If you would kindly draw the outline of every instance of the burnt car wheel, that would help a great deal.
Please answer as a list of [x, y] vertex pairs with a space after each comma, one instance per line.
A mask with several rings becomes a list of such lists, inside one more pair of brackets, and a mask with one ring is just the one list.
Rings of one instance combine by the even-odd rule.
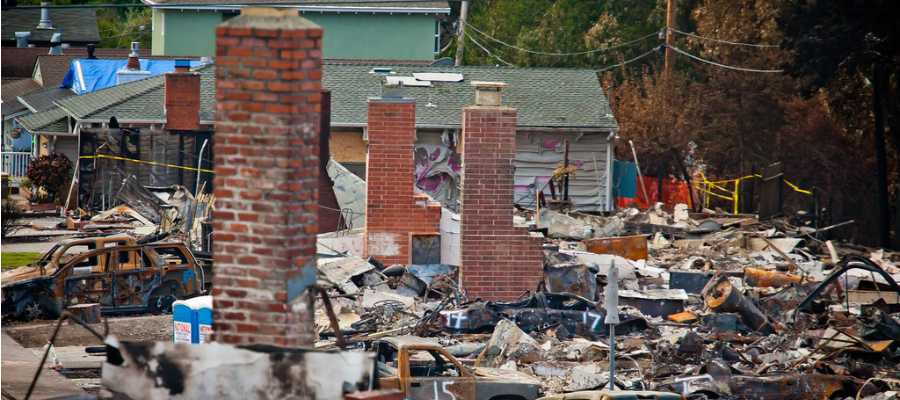
[[173, 303], [177, 300], [176, 296], [171, 294], [166, 294], [154, 299], [152, 305], [153, 312], [159, 314], [168, 313], [172, 312]]
[[22, 311], [22, 318], [26, 321], [31, 321], [44, 318], [48, 314], [45, 306], [39, 302], [35, 301], [31, 301], [26, 303]]

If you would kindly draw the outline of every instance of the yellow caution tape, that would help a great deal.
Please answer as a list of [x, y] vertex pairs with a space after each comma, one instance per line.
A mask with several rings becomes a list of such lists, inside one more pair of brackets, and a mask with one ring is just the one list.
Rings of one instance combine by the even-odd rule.
[[[731, 192], [731, 190], [720, 186], [717, 184], [724, 184], [736, 182], [751, 178], [763, 178], [758, 174], [748, 175], [740, 178], [728, 180], [714, 181], [707, 181], [704, 175], [700, 173], [702, 180], [696, 182], [702, 184], [707, 184], [724, 191]], [[794, 190], [800, 193], [812, 195], [811, 191], [801, 189], [797, 186], [793, 184], [786, 180], [783, 181], [788, 185]]]
[[810, 195], [812, 194], [811, 191], [804, 190], [800, 189], [796, 186], [785, 180], [784, 182], [791, 187], [796, 191], [800, 193], [802, 193]]
[[[704, 188], [699, 186], [695, 188], [708, 194], [717, 197], [734, 202], [733, 203], [733, 213], [736, 214], [738, 213], [739, 186], [741, 181], [750, 178], [763, 178], [758, 174], [752, 174], [736, 179], [716, 181], [708, 181], [701, 171], [700, 176], [702, 180], [695, 183], [707, 186]], [[812, 195], [811, 191], [803, 190], [788, 181], [784, 180], [784, 182], [797, 192], [809, 195]], [[711, 192], [711, 189], [719, 190], [730, 194], [731, 197]], [[719, 185], [721, 184], [733, 184], [735, 189], [731, 190]], [[709, 196], [705, 199], [707, 208], [709, 204]]]
[[717, 197], [727, 200], [734, 201], [733, 197], [728, 197], [709, 191], [704, 188], [697, 186], [694, 188], [696, 189], [711, 195]]
[[[138, 163], [142, 163], [173, 168], [176, 168], [193, 171], [197, 171], [197, 168], [186, 167], [182, 166], [166, 164], [143, 160], [131, 159], [120, 157], [105, 155], [96, 155], [94, 156], [80, 156], [79, 159], [91, 159], [104, 158]], [[201, 172], [215, 173], [213, 170], [205, 169], [200, 169]]]

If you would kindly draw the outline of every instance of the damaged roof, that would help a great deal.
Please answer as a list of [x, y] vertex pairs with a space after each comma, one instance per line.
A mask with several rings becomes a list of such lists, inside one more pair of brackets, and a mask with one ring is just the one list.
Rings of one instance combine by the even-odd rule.
[[[393, 73], [389, 76], [412, 77], [412, 73], [448, 73], [461, 74], [463, 80], [456, 82], [430, 81], [430, 87], [404, 87], [405, 96], [416, 99], [417, 126], [454, 128], [461, 126], [463, 107], [473, 105], [475, 100], [475, 90], [470, 81], [499, 81], [509, 85], [503, 89], [503, 105], [518, 109], [518, 126], [534, 128], [568, 128], [590, 130], [610, 130], [618, 127], [598, 77], [595, 71], [584, 69], [485, 67], [419, 66], [389, 66]], [[114, 116], [121, 122], [164, 121], [164, 76], [158, 76], [60, 100], [56, 103], [78, 120], [103, 122]], [[387, 75], [373, 72], [373, 65], [323, 64], [323, 88], [332, 91], [332, 126], [365, 126], [367, 122], [367, 98], [380, 95], [382, 82]], [[215, 98], [215, 69], [212, 64], [194, 69], [201, 74], [201, 122], [210, 123], [214, 120]]]
[[[165, 75], [160, 75], [71, 97], [57, 101], [56, 104], [78, 120], [85, 121], [106, 121], [115, 116], [120, 122], [135, 121], [162, 121], [166, 119], [164, 107], [165, 83]], [[201, 121], [212, 121], [215, 105], [215, 82], [214, 69], [210, 63], [192, 70], [201, 74]]]

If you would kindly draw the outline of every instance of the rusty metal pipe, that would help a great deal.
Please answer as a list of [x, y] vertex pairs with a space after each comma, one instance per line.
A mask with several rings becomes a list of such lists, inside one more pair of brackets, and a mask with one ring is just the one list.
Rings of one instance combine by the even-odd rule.
[[763, 313], [748, 299], [739, 291], [726, 279], [717, 284], [708, 294], [705, 300], [706, 304], [714, 311], [719, 312], [737, 312], [741, 317], [744, 324], [758, 332], [765, 334], [770, 334], [775, 333], [774, 328]]
[[755, 268], [748, 267], [744, 269], [743, 281], [746, 285], [763, 288], [766, 287], [778, 288], [801, 282], [801, 277]]

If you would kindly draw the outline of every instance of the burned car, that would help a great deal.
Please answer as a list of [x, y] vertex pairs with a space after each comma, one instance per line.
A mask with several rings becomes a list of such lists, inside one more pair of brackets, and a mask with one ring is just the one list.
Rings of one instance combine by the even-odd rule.
[[64, 266], [75, 257], [86, 252], [116, 246], [124, 246], [137, 244], [134, 238], [125, 234], [119, 234], [110, 236], [76, 239], [69, 239], [59, 242], [38, 261], [29, 265], [20, 267], [10, 270], [3, 271], [0, 275], [3, 285], [27, 279], [55, 273], [59, 268]]
[[46, 268], [42, 268], [38, 276], [2, 285], [2, 316], [28, 320], [40, 318], [54, 317], [70, 306], [95, 303], [100, 304], [102, 313], [161, 312], [170, 311], [173, 301], [200, 295], [204, 274], [185, 245], [174, 243], [155, 243], [157, 244], [109, 247], [83, 253], [51, 272]]
[[521, 372], [489, 368], [474, 368], [465, 366], [433, 340], [416, 337], [393, 337], [382, 339], [374, 344], [374, 350], [376, 354], [379, 382], [382, 389], [391, 389], [403, 391], [407, 399], [428, 400], [531, 400], [537, 397], [541, 382], [537, 378]]
[[[459, 310], [441, 311], [440, 315], [442, 328], [452, 333], [482, 333], [491, 332], [502, 319], [509, 319], [524, 331], [529, 332], [560, 326], [564, 326], [571, 336], [580, 330], [600, 335], [607, 335], [609, 331], [604, 321], [606, 314], [600, 304], [579, 296], [566, 293], [547, 293], [540, 292], [527, 294], [524, 300], [513, 302], [505, 302], [477, 301], [463, 305]], [[638, 332], [649, 328], [647, 321], [641, 317], [620, 315], [621, 322], [617, 327], [618, 332]]]

